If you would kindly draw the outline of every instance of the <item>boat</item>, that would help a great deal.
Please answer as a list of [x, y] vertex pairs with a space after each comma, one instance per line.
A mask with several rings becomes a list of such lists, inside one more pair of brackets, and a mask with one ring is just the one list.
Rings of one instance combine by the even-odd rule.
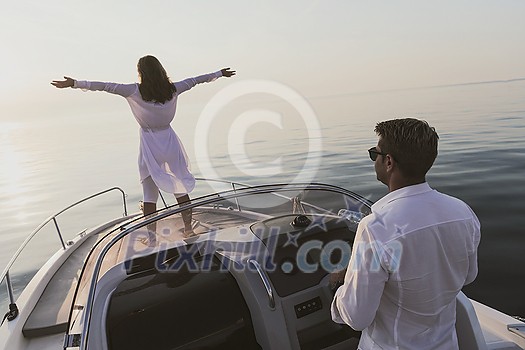
[[[254, 186], [226, 181], [200, 179], [199, 184], [225, 183], [229, 188], [206, 194], [180, 205], [168, 205], [146, 218], [140, 211], [128, 215], [125, 192], [117, 187], [105, 190], [76, 202], [50, 217], [29, 235], [0, 276], [2, 285], [6, 287], [5, 317], [0, 330], [0, 349], [24, 349], [278, 349], [357, 349], [360, 333], [345, 325], [336, 324], [331, 320], [330, 307], [335, 288], [330, 284], [330, 272], [348, 262], [357, 225], [362, 218], [370, 213], [371, 201], [349, 190], [326, 184], [275, 184]], [[525, 349], [525, 322], [469, 298], [460, 292], [457, 298], [457, 318], [456, 327], [460, 349]], [[59, 215], [80, 203], [91, 201], [114, 192], [122, 196], [123, 215], [77, 234], [67, 241], [56, 220]], [[12, 269], [21, 253], [46, 225], [54, 225], [61, 245], [24, 287], [14, 291]], [[181, 212], [192, 211], [194, 236], [185, 238]]]

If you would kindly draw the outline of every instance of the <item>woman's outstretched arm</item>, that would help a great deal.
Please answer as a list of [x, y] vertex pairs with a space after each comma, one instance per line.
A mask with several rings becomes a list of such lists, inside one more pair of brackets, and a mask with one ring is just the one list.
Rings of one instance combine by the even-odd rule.
[[231, 70], [229, 67], [227, 68], [225, 68], [221, 69], [222, 76], [227, 77], [232, 77], [230, 76], [236, 75], [236, 71]]
[[135, 92], [137, 88], [137, 84], [123, 84], [103, 82], [91, 81], [78, 81], [72, 78], [64, 76], [64, 80], [55, 80], [50, 83], [57, 88], [79, 88], [84, 90], [99, 91], [105, 91], [109, 93], [116, 94], [125, 97], [129, 97]]
[[180, 94], [185, 91], [189, 90], [198, 84], [207, 82], [211, 82], [222, 76], [225, 77], [231, 77], [237, 73], [229, 68], [224, 68], [219, 71], [212, 73], [186, 79], [182, 81], [176, 82], [174, 83], [177, 93]]
[[54, 86], [58, 88], [65, 88], [72, 87], [74, 86], [74, 82], [75, 80], [69, 77], [64, 76], [64, 79], [66, 80], [54, 80], [50, 83]]

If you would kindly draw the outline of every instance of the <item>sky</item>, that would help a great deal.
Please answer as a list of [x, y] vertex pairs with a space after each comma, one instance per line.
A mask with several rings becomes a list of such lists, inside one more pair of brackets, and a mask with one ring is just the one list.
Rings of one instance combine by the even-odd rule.
[[[261, 79], [284, 84], [307, 98], [440, 85], [525, 78], [525, 0], [363, 1], [339, 0], [313, 1], [309, 0], [265, 1], [243, 0], [209, 1], [37, 0], [4, 1], [0, 15], [0, 30], [2, 53], [0, 57], [0, 121], [18, 120], [52, 114], [71, 113], [79, 109], [89, 110], [93, 102], [71, 92], [58, 93], [48, 82], [66, 75], [78, 79], [127, 82], [137, 81], [136, 62], [144, 54], [153, 54], [160, 59], [173, 81], [230, 66], [238, 72], [237, 81]], [[223, 87], [222, 83], [204, 91], [192, 93], [191, 103], [203, 103]]]

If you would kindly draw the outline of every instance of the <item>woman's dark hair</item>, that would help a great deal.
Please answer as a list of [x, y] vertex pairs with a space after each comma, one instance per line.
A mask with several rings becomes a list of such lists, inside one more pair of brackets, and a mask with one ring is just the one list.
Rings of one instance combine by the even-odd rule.
[[375, 128], [375, 132], [381, 137], [379, 144], [382, 152], [390, 154], [397, 163], [399, 168], [404, 175], [411, 178], [419, 178], [424, 177], [432, 165], [438, 154], [438, 141], [439, 137], [434, 128], [430, 126], [426, 121], [410, 118], [396, 119], [378, 123]]
[[156, 57], [148, 55], [139, 59], [137, 67], [141, 82], [139, 86], [139, 90], [144, 101], [150, 101], [162, 103], [171, 100], [175, 91], [175, 87], [169, 78], [164, 68]]

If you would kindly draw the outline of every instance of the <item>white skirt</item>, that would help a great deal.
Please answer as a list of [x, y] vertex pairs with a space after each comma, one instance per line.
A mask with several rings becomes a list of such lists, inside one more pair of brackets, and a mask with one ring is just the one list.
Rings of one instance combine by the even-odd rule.
[[186, 194], [192, 191], [195, 186], [195, 179], [190, 170], [189, 159], [182, 143], [172, 128], [169, 127], [162, 130], [140, 129], [140, 140], [139, 157], [138, 161], [140, 178], [141, 182], [149, 176], [150, 176], [160, 190], [178, 195]]

